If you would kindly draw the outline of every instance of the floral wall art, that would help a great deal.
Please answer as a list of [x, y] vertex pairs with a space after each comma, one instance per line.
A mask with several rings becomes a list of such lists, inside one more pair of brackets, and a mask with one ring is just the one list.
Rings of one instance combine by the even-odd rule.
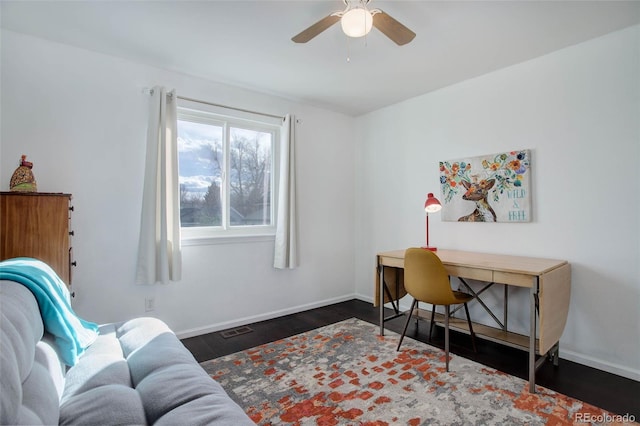
[[530, 150], [520, 150], [488, 155], [440, 162], [441, 199], [443, 207], [441, 213], [442, 220], [447, 221], [472, 222], [531, 222], [531, 189]]

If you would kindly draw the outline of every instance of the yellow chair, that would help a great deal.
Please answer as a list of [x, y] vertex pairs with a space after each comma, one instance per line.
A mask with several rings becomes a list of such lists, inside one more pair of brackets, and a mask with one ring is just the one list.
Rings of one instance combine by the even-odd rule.
[[459, 304], [464, 304], [472, 342], [473, 350], [476, 351], [475, 338], [467, 304], [474, 297], [464, 292], [452, 291], [450, 283], [448, 273], [438, 256], [432, 251], [421, 248], [410, 248], [405, 251], [404, 264], [404, 286], [406, 290], [414, 299], [402, 334], [397, 349], [399, 351], [408, 326], [418, 302], [425, 302], [433, 305], [431, 325], [433, 331], [435, 307], [439, 305], [445, 306], [445, 345], [446, 371], [449, 371], [449, 327], [450, 305]]

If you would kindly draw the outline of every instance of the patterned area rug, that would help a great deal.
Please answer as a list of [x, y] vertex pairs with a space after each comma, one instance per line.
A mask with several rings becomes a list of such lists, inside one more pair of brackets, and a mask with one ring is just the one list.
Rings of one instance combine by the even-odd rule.
[[406, 337], [400, 352], [395, 352], [399, 335], [387, 330], [384, 337], [378, 336], [378, 326], [355, 319], [345, 321], [200, 364], [258, 424], [335, 425], [526, 425], [600, 424], [615, 422], [619, 417], [593, 406], [538, 386], [536, 394], [529, 394], [527, 381], [497, 371], [461, 357], [451, 355], [450, 373], [444, 371], [444, 351]]

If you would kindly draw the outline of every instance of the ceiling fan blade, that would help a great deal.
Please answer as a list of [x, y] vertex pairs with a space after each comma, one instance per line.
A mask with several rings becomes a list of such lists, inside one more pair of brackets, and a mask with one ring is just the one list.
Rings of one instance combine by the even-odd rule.
[[340, 17], [333, 14], [322, 19], [293, 37], [292, 40], [297, 43], [305, 43], [309, 41], [336, 23], [340, 20]]
[[412, 41], [416, 35], [415, 33], [383, 11], [380, 11], [373, 16], [373, 25], [384, 34], [398, 45], [403, 45]]

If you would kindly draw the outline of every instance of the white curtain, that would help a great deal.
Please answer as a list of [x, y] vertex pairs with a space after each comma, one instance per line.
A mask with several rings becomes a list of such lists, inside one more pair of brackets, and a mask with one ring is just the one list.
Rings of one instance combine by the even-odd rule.
[[276, 222], [274, 267], [280, 269], [295, 269], [298, 265], [297, 228], [295, 153], [295, 130], [296, 120], [294, 116], [287, 114], [284, 119], [282, 135], [279, 177], [278, 204]]
[[182, 261], [181, 252], [177, 145], [177, 117], [175, 93], [168, 93], [164, 87], [155, 87], [151, 90], [147, 139], [147, 148], [139, 246], [136, 279], [137, 284], [167, 283], [171, 281], [179, 281], [181, 277]]

